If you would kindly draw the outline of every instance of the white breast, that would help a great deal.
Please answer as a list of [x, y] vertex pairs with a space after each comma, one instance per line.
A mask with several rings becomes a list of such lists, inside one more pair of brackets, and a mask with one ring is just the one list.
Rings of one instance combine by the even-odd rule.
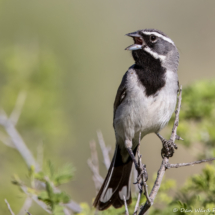
[[145, 93], [145, 88], [139, 81], [135, 71], [131, 68], [128, 72], [126, 97], [122, 103], [117, 109], [114, 122], [115, 131], [117, 136], [119, 135], [123, 140], [137, 138], [141, 130], [143, 136], [149, 133], [157, 132], [163, 128], [167, 124], [171, 117], [175, 109], [177, 98], [177, 91], [178, 87], [177, 80], [178, 82], [177, 74], [171, 71], [166, 71], [166, 83], [164, 87], [158, 92], [156, 96], [151, 96], [147, 97]]

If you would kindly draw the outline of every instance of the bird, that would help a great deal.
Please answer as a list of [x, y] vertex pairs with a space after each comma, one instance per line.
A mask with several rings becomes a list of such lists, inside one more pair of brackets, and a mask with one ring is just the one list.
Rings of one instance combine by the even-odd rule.
[[179, 53], [173, 41], [165, 34], [162, 31], [154, 29], [143, 29], [125, 35], [133, 38], [134, 43], [125, 49], [131, 51], [135, 62], [127, 71], [124, 75], [115, 97], [113, 119], [113, 126], [115, 131], [116, 143], [115, 151], [106, 177], [94, 201], [93, 206], [99, 210], [104, 210], [112, 205], [115, 208], [121, 208], [124, 204], [125, 199], [128, 206], [132, 201], [131, 194], [131, 172], [133, 161], [137, 170], [140, 171], [140, 168], [135, 160], [135, 156], [139, 142], [139, 134], [141, 139], [149, 133], [155, 133], [161, 140], [163, 144], [162, 156], [171, 157], [177, 147], [173, 142], [164, 139], [159, 133], [168, 123], [176, 107], [179, 84], [177, 72], [179, 61]]

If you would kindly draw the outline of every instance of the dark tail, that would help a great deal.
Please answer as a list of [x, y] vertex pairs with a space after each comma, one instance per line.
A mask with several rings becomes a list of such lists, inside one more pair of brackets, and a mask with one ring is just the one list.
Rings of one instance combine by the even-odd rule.
[[[124, 204], [124, 195], [125, 197], [128, 205], [132, 202], [131, 194], [130, 181], [130, 175], [133, 162], [129, 156], [126, 162], [123, 163], [120, 151], [119, 145], [117, 143], [116, 146], [115, 153], [108, 171], [107, 175], [99, 192], [97, 195], [93, 204], [98, 210], [103, 210], [107, 209], [111, 205], [116, 208], [121, 208]], [[134, 153], [135, 154], [136, 153], [136, 149], [135, 148]]]

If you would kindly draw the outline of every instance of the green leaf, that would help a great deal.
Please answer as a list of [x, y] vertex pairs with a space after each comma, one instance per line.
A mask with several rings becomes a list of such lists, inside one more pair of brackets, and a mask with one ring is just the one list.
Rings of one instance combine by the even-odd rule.
[[50, 199], [52, 199], [54, 195], [53, 189], [50, 183], [51, 182], [46, 181], [46, 190]]
[[49, 159], [48, 164], [49, 176], [51, 180], [54, 178], [54, 173], [55, 173], [53, 164], [52, 164], [50, 160]]
[[63, 212], [63, 207], [58, 205], [55, 205], [53, 210], [53, 214], [56, 215], [65, 215], [64, 210]]
[[55, 176], [53, 181], [55, 182], [53, 183], [57, 186], [58, 186], [65, 183], [69, 182], [72, 178], [74, 173], [74, 169], [71, 164], [69, 164], [64, 166], [58, 171], [58, 172]]
[[40, 172], [34, 174], [34, 178], [41, 181], [45, 182], [46, 181], [45, 176], [45, 174], [44, 173], [40, 171]]

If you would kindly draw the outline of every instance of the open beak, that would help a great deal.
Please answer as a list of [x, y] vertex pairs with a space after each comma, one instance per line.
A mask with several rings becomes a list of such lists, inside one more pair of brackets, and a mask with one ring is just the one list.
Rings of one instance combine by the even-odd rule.
[[131, 37], [132, 37], [134, 41], [134, 44], [131, 45], [124, 50], [132, 50], [130, 51], [137, 50], [142, 49], [142, 48], [145, 44], [144, 40], [142, 38], [138, 32], [133, 32], [125, 35]]

